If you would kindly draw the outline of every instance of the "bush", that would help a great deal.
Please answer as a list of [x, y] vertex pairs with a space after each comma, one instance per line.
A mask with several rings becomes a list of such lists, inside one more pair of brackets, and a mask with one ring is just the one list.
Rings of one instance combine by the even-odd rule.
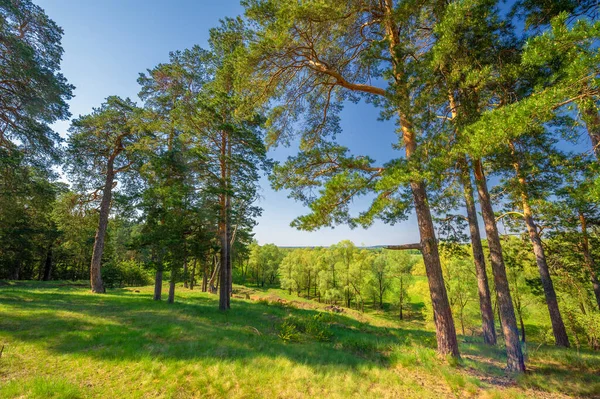
[[309, 338], [322, 342], [330, 341], [333, 336], [333, 334], [326, 323], [321, 320], [324, 316], [320, 313], [308, 318], [289, 315], [278, 328], [279, 332], [278, 336], [286, 342], [296, 342], [300, 341], [301, 336], [304, 335]]
[[106, 287], [111, 288], [129, 286], [143, 286], [151, 283], [152, 279], [148, 271], [144, 269], [142, 263], [132, 260], [128, 260], [117, 263], [110, 262], [102, 268], [102, 277]]
[[279, 330], [278, 337], [282, 339], [283, 341], [288, 342], [299, 342], [300, 338], [300, 334], [295, 324], [289, 321], [284, 321], [281, 325], [280, 323], [278, 330]]

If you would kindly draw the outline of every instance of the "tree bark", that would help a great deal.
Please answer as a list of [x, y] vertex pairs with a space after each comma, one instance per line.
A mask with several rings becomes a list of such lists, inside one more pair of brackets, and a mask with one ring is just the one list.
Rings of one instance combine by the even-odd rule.
[[426, 195], [425, 184], [422, 182], [410, 182], [413, 195], [420, 233], [422, 253], [429, 285], [436, 327], [436, 335], [438, 348], [438, 352], [442, 354], [449, 354], [458, 358], [459, 354], [458, 345], [454, 323], [445, 287], [434, 228], [430, 210]]
[[175, 292], [176, 278], [176, 266], [172, 265], [171, 272], [169, 288], [168, 303], [174, 303]]
[[527, 191], [527, 182], [521, 170], [520, 164], [517, 158], [518, 154], [512, 141], [509, 145], [515, 158], [513, 164], [519, 185], [523, 211], [523, 215], [535, 256], [546, 301], [549, 313], [556, 346], [570, 347], [569, 341], [565, 326], [559, 309], [557, 297], [550, 274], [545, 253], [537, 227], [533, 217], [533, 213], [531, 208]]
[[101, 266], [109, 215], [112, 197], [112, 193], [114, 178], [114, 161], [116, 154], [109, 158], [107, 165], [107, 171], [100, 208], [98, 226], [95, 238], [90, 269], [90, 275], [91, 291], [94, 293], [104, 293], [105, 290], [101, 276]]
[[195, 283], [196, 270], [197, 262], [197, 258], [194, 258], [194, 262], [191, 270], [190, 281], [190, 290], [193, 290]]
[[202, 265], [203, 269], [202, 274], [202, 285], [201, 290], [202, 292], [206, 292], [207, 291], [208, 277], [207, 262], [203, 262]]
[[162, 294], [163, 273], [162, 267], [160, 267], [156, 272], [155, 278], [155, 282], [154, 293], [153, 299], [157, 301], [161, 300]]
[[464, 188], [464, 195], [470, 234], [472, 250], [478, 285], [479, 301], [482, 320], [482, 327], [484, 343], [491, 345], [495, 345], [497, 341], [494, 320], [494, 316], [485, 263], [485, 257], [481, 240], [481, 236], [478, 222], [471, 177], [466, 158], [462, 161], [461, 170], [461, 174], [462, 184]]
[[490, 252], [490, 258], [494, 279], [497, 296], [498, 310], [500, 317], [507, 353], [507, 367], [509, 371], [520, 372], [525, 372], [525, 364], [521, 346], [519, 340], [517, 325], [514, 308], [511, 296], [504, 262], [500, 240], [493, 209], [487, 186], [487, 182], [483, 170], [481, 160], [477, 159], [473, 163], [476, 184]]
[[43, 281], [48, 281], [51, 279], [52, 265], [53, 244], [50, 244], [49, 249], [48, 247], [46, 258], [44, 264]]
[[188, 280], [189, 278], [187, 257], [184, 257], [183, 273], [184, 279], [184, 288], [189, 288]]
[[600, 310], [600, 284], [596, 271], [595, 263], [591, 255], [589, 243], [589, 239], [587, 231], [587, 222], [584, 215], [580, 210], [579, 214], [579, 218], [582, 232], [582, 240], [581, 244], [582, 250], [584, 257], [584, 262], [588, 271], [590, 275], [590, 279], [592, 283], [597, 305]]
[[557, 297], [550, 274], [541, 240], [535, 224], [529, 204], [525, 195], [523, 202], [524, 216], [530, 239], [532, 243], [535, 256], [549, 312], [556, 346], [560, 346], [569, 347], [569, 341], [565, 326], [559, 309]]
[[[421, 249], [429, 285], [436, 328], [437, 347], [438, 353], [445, 355], [449, 354], [455, 357], [460, 357], [456, 332], [444, 282], [432, 217], [426, 194], [425, 182], [421, 180], [412, 180], [410, 184], [419, 226]], [[383, 4], [385, 15], [384, 19], [385, 35], [388, 40], [389, 53], [392, 58], [394, 85], [398, 99], [398, 113], [407, 160], [411, 158], [417, 148], [417, 143], [410, 117], [410, 97], [403, 68], [404, 62], [398, 55], [398, 49], [400, 45], [399, 30], [394, 21], [394, 1], [386, 0]]]

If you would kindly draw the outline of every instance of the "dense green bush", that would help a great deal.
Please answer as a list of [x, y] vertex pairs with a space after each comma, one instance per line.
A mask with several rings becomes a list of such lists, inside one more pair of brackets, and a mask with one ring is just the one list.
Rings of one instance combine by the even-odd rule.
[[150, 284], [152, 282], [152, 278], [147, 270], [143, 268], [143, 264], [133, 260], [127, 260], [120, 262], [110, 262], [103, 267], [102, 276], [106, 287], [111, 288], [129, 286], [142, 286]]

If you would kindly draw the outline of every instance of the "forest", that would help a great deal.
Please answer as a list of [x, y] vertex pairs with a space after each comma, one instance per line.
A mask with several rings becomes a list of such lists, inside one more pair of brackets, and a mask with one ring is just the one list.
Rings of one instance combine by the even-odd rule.
[[[69, 108], [77, 89], [62, 72], [64, 30], [33, 0], [0, 0], [0, 398], [25, 397], [351, 397], [600, 397], [600, 5], [592, 0], [446, 0], [241, 0], [243, 14], [226, 17], [208, 27], [208, 43], [170, 52], [167, 61], [139, 72], [137, 99], [112, 94], [84, 115], [73, 116]], [[263, 211], [260, 199], [265, 176], [272, 188], [304, 206], [306, 212], [289, 221], [294, 229], [309, 232], [342, 225], [368, 232], [376, 222], [404, 229], [414, 217], [416, 243], [384, 242], [371, 248], [345, 239], [333, 245], [285, 247], [258, 241], [254, 230]], [[357, 153], [344, 144], [344, 108], [376, 107], [378, 120], [395, 123], [395, 142], [373, 142], [394, 150], [395, 158], [381, 161], [376, 153]], [[141, 379], [156, 377], [162, 388], [115, 379], [111, 386], [94, 378], [92, 368], [118, 360]], [[62, 363], [53, 371], [45, 370], [34, 355], [42, 349]], [[281, 147], [293, 152], [282, 161], [272, 160]], [[338, 386], [331, 378], [350, 381], [347, 389]], [[272, 386], [265, 374], [277, 367]], [[70, 124], [65, 132], [55, 128], [60, 121]], [[229, 366], [233, 376], [222, 380]]]

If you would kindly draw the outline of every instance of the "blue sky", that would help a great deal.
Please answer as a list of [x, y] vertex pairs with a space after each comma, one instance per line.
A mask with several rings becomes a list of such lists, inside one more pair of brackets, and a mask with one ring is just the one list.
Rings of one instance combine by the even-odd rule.
[[[243, 11], [237, 0], [34, 0], [65, 31], [63, 39], [64, 55], [62, 69], [69, 81], [76, 86], [75, 97], [70, 103], [73, 117], [88, 113], [110, 95], [127, 96], [138, 101], [137, 94], [139, 88], [136, 81], [139, 73], [168, 60], [169, 51], [185, 49], [197, 44], [206, 46], [209, 28], [217, 25], [220, 18], [238, 15]], [[285, 246], [328, 246], [346, 238], [363, 245], [396, 244], [419, 241], [415, 217], [399, 225], [391, 226], [378, 223], [368, 229], [350, 229], [344, 226], [312, 232], [301, 232], [290, 227], [289, 223], [297, 216], [306, 213], [305, 207], [287, 198], [286, 192], [274, 192], [266, 179], [262, 178], [262, 198], [259, 205], [265, 210], [255, 230], [256, 238], [261, 244], [270, 243]], [[377, 122], [378, 111], [368, 104], [350, 105], [343, 113], [342, 123], [344, 132], [339, 138], [340, 142], [356, 152], [371, 156], [378, 161], [386, 161], [395, 155], [390, 144], [396, 140], [394, 123]], [[278, 148], [269, 153], [275, 160], [284, 160], [294, 149]], [[66, 121], [55, 124], [56, 130], [65, 136], [70, 122]], [[368, 202], [359, 200], [353, 206], [358, 211], [366, 206]]]

